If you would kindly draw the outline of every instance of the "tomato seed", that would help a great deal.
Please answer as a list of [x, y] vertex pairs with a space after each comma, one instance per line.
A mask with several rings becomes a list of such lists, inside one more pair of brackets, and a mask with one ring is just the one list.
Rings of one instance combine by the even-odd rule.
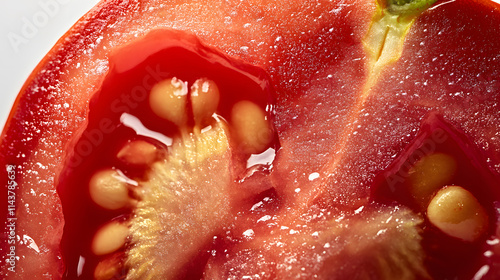
[[149, 103], [152, 110], [155, 114], [164, 119], [168, 120], [181, 127], [185, 126], [187, 117], [186, 115], [187, 95], [187, 84], [184, 82], [176, 78], [164, 80], [155, 85], [150, 92]]
[[156, 146], [145, 141], [141, 140], [134, 140], [136, 141], [129, 142], [117, 153], [117, 158], [126, 163], [136, 165], [149, 165], [155, 161], [158, 152]]
[[120, 273], [123, 269], [123, 261], [124, 253], [118, 253], [113, 255], [106, 258], [98, 263], [94, 271], [94, 278], [97, 280], [106, 280], [115, 279]]
[[212, 116], [216, 111], [219, 104], [220, 97], [220, 93], [216, 83], [214, 81], [207, 79], [203, 78], [195, 81], [191, 87], [191, 101], [194, 119], [197, 126], [203, 126], [205, 122], [209, 121]]
[[95, 173], [90, 180], [89, 187], [90, 196], [94, 202], [105, 209], [114, 210], [122, 208], [132, 203], [131, 199], [128, 194], [129, 194], [128, 185], [125, 178], [114, 169], [107, 169]]
[[236, 137], [240, 142], [243, 151], [250, 153], [259, 153], [264, 151], [272, 140], [272, 132], [270, 124], [264, 111], [258, 106], [256, 104], [249, 101], [240, 101], [233, 106], [231, 116], [232, 126]]
[[435, 154], [426, 155], [418, 161], [415, 164], [408, 172], [409, 176], [408, 179], [410, 184], [409, 189], [415, 200], [421, 207], [422, 210], [426, 208], [429, 201], [434, 193], [447, 184], [449, 184], [456, 172], [457, 168], [457, 162], [452, 156], [442, 153], [433, 153]]
[[450, 186], [442, 189], [436, 194], [429, 204], [427, 211], [427, 216], [430, 222], [446, 234], [466, 241], [473, 242], [483, 235], [487, 231], [488, 223], [488, 217], [485, 210], [477, 200], [470, 192], [459, 186]]
[[105, 255], [116, 251], [121, 248], [125, 244], [129, 231], [128, 226], [122, 223], [116, 221], [112, 221], [107, 224], [97, 231], [97, 232], [94, 236], [92, 243], [92, 252], [96, 255]]

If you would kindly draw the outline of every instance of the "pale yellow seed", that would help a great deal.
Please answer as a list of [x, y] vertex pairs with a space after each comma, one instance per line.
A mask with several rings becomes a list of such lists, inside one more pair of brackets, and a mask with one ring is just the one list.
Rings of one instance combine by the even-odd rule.
[[117, 171], [112, 169], [107, 169], [98, 172], [93, 175], [89, 183], [89, 189], [90, 195], [93, 201], [100, 206], [106, 209], [113, 210], [119, 209], [129, 205], [131, 202], [129, 195], [128, 185], [125, 178]]
[[98, 230], [93, 239], [91, 248], [93, 253], [96, 255], [104, 255], [115, 252], [124, 246], [127, 237], [129, 232], [128, 227], [124, 224], [116, 221], [112, 221], [107, 224]]
[[466, 241], [472, 242], [484, 235], [488, 227], [488, 216], [484, 208], [470, 192], [459, 186], [449, 186], [441, 189], [437, 193], [431, 200], [427, 209], [427, 217], [432, 224], [448, 235]]
[[263, 152], [269, 145], [272, 139], [272, 131], [271, 126], [264, 110], [254, 103], [249, 101], [241, 101], [233, 106], [231, 116], [231, 123], [236, 137], [239, 141], [242, 150], [246, 153], [251, 153], [251, 154]]
[[152, 89], [150, 93], [149, 100], [150, 107], [155, 114], [162, 118], [170, 121], [179, 126], [184, 126], [186, 123], [187, 86], [187, 84], [176, 78], [164, 80], [156, 84]]
[[94, 280], [108, 280], [116, 278], [123, 268], [122, 260], [123, 254], [115, 254], [99, 262], [96, 267], [94, 271]]
[[410, 191], [418, 205], [420, 205], [422, 210], [426, 208], [429, 201], [434, 193], [442, 187], [450, 183], [451, 180], [456, 173], [457, 168], [457, 164], [455, 159], [449, 155], [442, 153], [433, 153], [435, 154], [426, 155], [415, 164], [408, 172], [409, 176], [408, 178]]
[[94, 274], [94, 279], [97, 280], [108, 280], [113, 279], [119, 271], [119, 267], [103, 267], [103, 264], [99, 263], [96, 268]]
[[210, 120], [212, 115], [216, 112], [219, 102], [220, 98], [220, 94], [217, 85], [214, 81], [204, 78], [195, 81], [191, 88], [191, 100], [194, 119], [196, 125], [201, 126], [206, 122]]
[[157, 156], [157, 147], [152, 144], [142, 140], [138, 140], [129, 142], [117, 153], [117, 158], [127, 163], [135, 165], [149, 165], [154, 162]]

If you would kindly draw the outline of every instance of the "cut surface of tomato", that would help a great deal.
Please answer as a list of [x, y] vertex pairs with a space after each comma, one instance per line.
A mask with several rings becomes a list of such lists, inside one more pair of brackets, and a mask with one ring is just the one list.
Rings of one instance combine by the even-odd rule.
[[25, 85], [1, 139], [0, 175], [7, 192], [1, 193], [1, 221], [7, 226], [1, 243], [2, 273], [9, 279], [142, 279], [146, 278], [185, 279], [448, 279], [496, 279], [500, 274], [498, 219], [500, 159], [500, 61], [500, 23], [500, 8], [494, 2], [461, 0], [453, 1], [393, 1], [389, 3], [366, 1], [323, 1], [213, 2], [209, 9], [205, 1], [176, 2], [150, 1], [103, 1], [71, 29], [40, 64]]

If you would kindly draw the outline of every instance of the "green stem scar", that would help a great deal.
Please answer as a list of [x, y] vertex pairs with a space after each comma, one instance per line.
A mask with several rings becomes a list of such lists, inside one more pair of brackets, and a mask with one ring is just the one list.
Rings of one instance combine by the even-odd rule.
[[387, 11], [392, 14], [403, 15], [417, 15], [427, 9], [434, 4], [437, 0], [389, 0], [385, 3]]
[[371, 88], [375, 85], [383, 68], [399, 59], [402, 53], [405, 37], [416, 18], [424, 11], [430, 7], [436, 0], [388, 0], [383, 3], [379, 3], [371, 25], [367, 34], [363, 42], [369, 58], [368, 72], [369, 72], [362, 96], [367, 97]]

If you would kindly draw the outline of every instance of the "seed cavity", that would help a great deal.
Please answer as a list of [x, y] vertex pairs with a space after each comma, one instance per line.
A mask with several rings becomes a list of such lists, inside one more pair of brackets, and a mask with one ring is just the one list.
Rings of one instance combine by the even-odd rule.
[[170, 121], [180, 127], [186, 126], [187, 117], [186, 112], [187, 96], [188, 92], [186, 83], [174, 77], [174, 78], [164, 80], [156, 84], [151, 90], [149, 100], [150, 107], [155, 114], [162, 118]]
[[264, 111], [255, 103], [248, 101], [240, 101], [233, 106], [231, 114], [231, 121], [234, 134], [235, 132], [235, 136], [239, 141], [241, 146], [241, 150], [250, 154], [262, 153], [269, 145], [272, 140], [272, 131], [270, 123]]
[[124, 246], [129, 232], [128, 226], [126, 224], [116, 221], [111, 221], [98, 230], [93, 239], [91, 248], [93, 253], [96, 255], [104, 255], [112, 253], [118, 250]]
[[126, 178], [121, 173], [114, 169], [108, 169], [99, 171], [92, 176], [89, 183], [89, 190], [92, 200], [98, 205], [109, 210], [115, 210], [132, 205], [136, 202], [129, 195], [129, 185]]
[[409, 188], [412, 195], [417, 204], [424, 210], [432, 197], [433, 194], [441, 188], [449, 183], [455, 175], [457, 170], [457, 162], [452, 156], [442, 153], [435, 153], [433, 154], [427, 155], [420, 159], [408, 172]]
[[[150, 93], [149, 104], [154, 114], [177, 125], [180, 133], [168, 147], [168, 151], [143, 140], [128, 141], [116, 155], [118, 160], [132, 166], [146, 167], [143, 175], [135, 188], [128, 184], [130, 180], [117, 170], [109, 169], [97, 172], [90, 180], [90, 191], [93, 201], [106, 209], [112, 210], [130, 206], [132, 211], [126, 222], [111, 221], [96, 232], [92, 241], [91, 250], [96, 255], [105, 257], [94, 269], [95, 278], [106, 280], [119, 275], [125, 267], [127, 271], [126, 279], [172, 279], [181, 273], [183, 266], [197, 254], [199, 249], [209, 243], [222, 225], [226, 223], [230, 212], [228, 193], [233, 180], [231, 163], [233, 147], [248, 155], [260, 153], [269, 148], [273, 135], [272, 128], [265, 111], [252, 101], [241, 101], [233, 105], [229, 125], [224, 118], [216, 116], [220, 100], [219, 88], [215, 82], [206, 78], [199, 78], [188, 88], [188, 83], [172, 77], [155, 84]], [[116, 254], [123, 254], [123, 258], [115, 258]], [[126, 250], [120, 250], [127, 243]]]
[[[62, 254], [68, 262], [67, 278], [123, 279], [163, 279], [200, 278], [204, 264], [220, 243], [213, 238], [224, 238], [232, 229], [236, 215], [261, 192], [236, 196], [236, 187], [247, 193], [240, 182], [250, 168], [247, 163], [253, 155], [241, 151], [240, 138], [235, 135], [230, 121], [232, 107], [239, 101], [255, 102], [262, 127], [271, 127], [266, 115], [271, 119], [274, 105], [270, 103], [273, 94], [272, 81], [265, 69], [232, 59], [225, 54], [202, 44], [196, 36], [173, 30], [156, 30], [114, 52], [109, 61], [111, 67], [89, 108], [89, 121], [85, 129], [69, 153], [68, 165], [62, 166], [61, 179], [58, 184], [67, 224], [64, 230]], [[265, 177], [271, 172], [272, 165], [259, 159], [246, 185], [259, 184], [255, 189], [269, 190], [269, 197], [274, 198], [273, 183]], [[88, 142], [88, 135], [95, 136], [95, 131], [103, 131], [99, 137], [99, 149], [93, 149], [83, 159], [77, 148]], [[273, 157], [280, 143], [272, 130], [272, 141], [263, 151], [271, 150]], [[128, 59], [138, 53], [142, 55], [139, 59]], [[240, 200], [246, 204], [240, 207]]]
[[120, 160], [126, 163], [134, 165], [146, 166], [149, 165], [155, 161], [157, 157], [158, 150], [156, 146], [152, 144], [142, 140], [134, 140], [136, 141], [129, 142], [118, 152], [117, 157]]
[[438, 191], [436, 195], [431, 200], [427, 209], [427, 217], [432, 224], [448, 235], [465, 241], [472, 242], [477, 240], [486, 233], [488, 226], [488, 217], [486, 211], [474, 196], [467, 190], [459, 186], [448, 186]]

